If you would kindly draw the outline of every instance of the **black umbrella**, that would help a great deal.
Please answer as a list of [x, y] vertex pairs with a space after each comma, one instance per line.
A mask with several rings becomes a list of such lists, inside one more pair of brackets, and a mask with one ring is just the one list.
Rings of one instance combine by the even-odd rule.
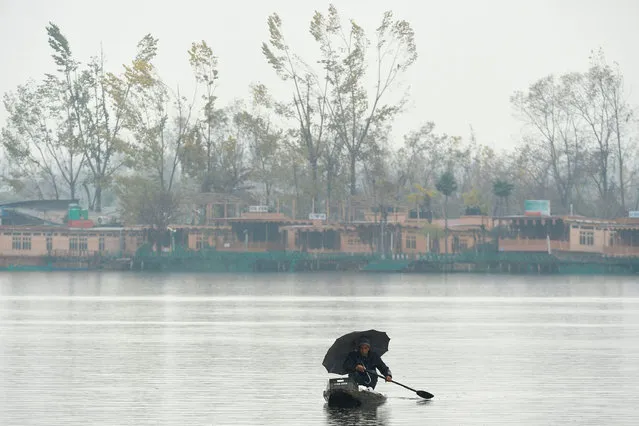
[[390, 339], [386, 333], [372, 329], [365, 331], [355, 331], [339, 337], [329, 349], [325, 356], [322, 364], [326, 368], [329, 373], [344, 375], [349, 373], [343, 367], [343, 363], [350, 352], [357, 349], [358, 342], [362, 338], [366, 338], [370, 341], [371, 351], [375, 352], [381, 356], [388, 351], [388, 347]]

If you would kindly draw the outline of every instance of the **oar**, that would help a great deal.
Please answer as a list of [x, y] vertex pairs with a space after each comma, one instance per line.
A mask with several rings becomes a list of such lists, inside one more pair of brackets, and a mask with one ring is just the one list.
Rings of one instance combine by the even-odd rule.
[[[396, 381], [392, 380], [389, 381], [405, 388], [414, 392], [419, 396], [425, 399], [430, 399], [434, 397], [434, 395], [430, 393], [423, 390], [416, 390], [411, 388]], [[380, 378], [385, 379], [385, 376], [380, 375], [375, 372], [370, 370], [366, 370], [367, 372], [375, 375]]]

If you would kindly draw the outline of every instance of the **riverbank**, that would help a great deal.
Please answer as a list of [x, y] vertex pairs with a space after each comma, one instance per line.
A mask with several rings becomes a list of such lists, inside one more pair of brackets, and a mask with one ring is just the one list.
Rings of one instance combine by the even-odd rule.
[[218, 251], [213, 248], [197, 251], [182, 250], [166, 253], [140, 251], [134, 257], [107, 256], [80, 258], [31, 258], [26, 263], [23, 259], [3, 260], [0, 269], [10, 271], [103, 270], [153, 271], [164, 272], [218, 272], [241, 273], [292, 272], [339, 271], [355, 271], [371, 273], [443, 273], [495, 273], [518, 274], [635, 274], [639, 272], [639, 257], [610, 257], [596, 254], [555, 252], [551, 254], [535, 252], [468, 252], [446, 255], [433, 253], [410, 256], [402, 254], [389, 255], [353, 253], [310, 253], [285, 251], [253, 252]]

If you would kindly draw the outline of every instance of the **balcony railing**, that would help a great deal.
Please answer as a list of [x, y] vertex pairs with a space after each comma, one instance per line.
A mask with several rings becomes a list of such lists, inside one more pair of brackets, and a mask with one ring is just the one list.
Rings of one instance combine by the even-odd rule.
[[603, 252], [605, 255], [612, 256], [639, 256], [639, 247], [627, 246], [608, 246], [603, 248]]
[[280, 242], [250, 242], [246, 244], [242, 242], [235, 242], [233, 243], [222, 243], [217, 245], [216, 249], [219, 251], [251, 251], [255, 252], [272, 251], [281, 251], [285, 250], [284, 244]]
[[103, 257], [107, 257], [122, 256], [122, 250], [78, 250], [66, 250], [56, 249], [54, 250], [50, 250], [44, 253], [45, 256], [57, 257], [80, 258]]
[[499, 239], [499, 251], [516, 251], [539, 252], [547, 252], [549, 244], [551, 250], [570, 250], [570, 243], [567, 241], [550, 240], [550, 242], [546, 239], [528, 239], [521, 238], [517, 239]]

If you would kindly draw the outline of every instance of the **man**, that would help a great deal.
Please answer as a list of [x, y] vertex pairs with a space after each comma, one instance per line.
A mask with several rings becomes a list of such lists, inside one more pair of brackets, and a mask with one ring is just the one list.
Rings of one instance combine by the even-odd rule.
[[[355, 381], [359, 385], [367, 386], [374, 389], [377, 383], [377, 376], [374, 372], [377, 368], [385, 378], [386, 382], [392, 380], [392, 375], [388, 366], [382, 361], [381, 356], [371, 350], [370, 341], [366, 338], [361, 338], [358, 343], [358, 350], [350, 352], [343, 364], [345, 370], [349, 373], [349, 377]], [[372, 373], [368, 373], [367, 370], [371, 371]]]

